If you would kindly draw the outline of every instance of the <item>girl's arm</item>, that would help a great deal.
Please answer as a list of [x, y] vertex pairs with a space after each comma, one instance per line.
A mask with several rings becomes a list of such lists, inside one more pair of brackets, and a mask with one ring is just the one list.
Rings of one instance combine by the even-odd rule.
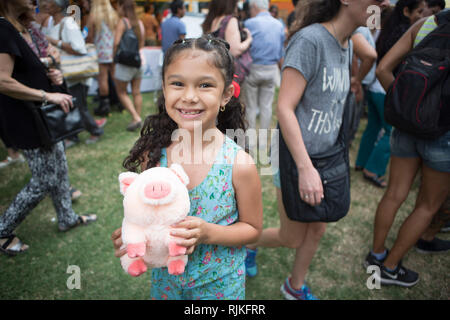
[[237, 19], [233, 17], [229, 21], [225, 31], [225, 40], [229, 43], [230, 47], [230, 51], [233, 56], [236, 57], [240, 56], [243, 53], [249, 48], [252, 41], [251, 33], [247, 31], [248, 36], [245, 41], [241, 42], [241, 38], [239, 30], [238, 21]]
[[394, 70], [404, 58], [411, 50], [413, 47], [416, 36], [418, 32], [426, 20], [427, 17], [420, 20], [410, 27], [396, 43], [386, 54], [381, 61], [380, 61], [376, 70], [376, 75], [382, 86], [387, 91], [392, 83], [395, 79], [393, 72]]
[[[311, 205], [316, 205], [320, 203], [323, 196], [323, 188], [321, 179], [317, 171], [312, 164], [306, 149], [299, 124], [295, 114], [296, 107], [302, 96], [307, 84], [307, 82], [303, 75], [296, 69], [287, 67], [283, 71], [279, 94], [277, 110], [277, 116], [279, 121], [281, 132], [289, 150], [296, 164], [299, 176], [299, 189], [300, 197], [306, 202]], [[304, 195], [308, 195], [307, 199]]]
[[[188, 253], [192, 253], [194, 246], [201, 244], [214, 244], [226, 246], [240, 246], [257, 241], [262, 231], [262, 211], [263, 213], [261, 185], [257, 170], [252, 158], [245, 151], [240, 151], [236, 157], [237, 161], [233, 167], [233, 182], [239, 214], [239, 221], [231, 225], [224, 226], [207, 222], [200, 218], [189, 216], [183, 221], [174, 226], [176, 227], [171, 233], [172, 236], [184, 238], [177, 240], [177, 244], [188, 248]], [[185, 228], [186, 230], [180, 229]]]

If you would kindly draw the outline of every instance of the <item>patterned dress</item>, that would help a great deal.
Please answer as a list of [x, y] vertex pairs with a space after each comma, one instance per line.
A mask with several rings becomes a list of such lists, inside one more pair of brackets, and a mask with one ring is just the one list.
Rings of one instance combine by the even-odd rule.
[[101, 31], [96, 33], [94, 42], [97, 50], [98, 58], [98, 62], [103, 64], [112, 63], [113, 61], [113, 54], [114, 34], [103, 21], [101, 27]]
[[[167, 268], [152, 269], [151, 299], [182, 300], [211, 300], [218, 299], [241, 300], [245, 299], [245, 247], [228, 247], [217, 245], [209, 245], [203, 244], [196, 247], [194, 251], [190, 256], [184, 274], [176, 276], [168, 274]], [[202, 183], [189, 191], [191, 206], [189, 215], [198, 217], [208, 222], [226, 226], [237, 222], [239, 217], [232, 180], [232, 171], [234, 159], [241, 148], [230, 139], [226, 137], [221, 149], [218, 154], [212, 167]], [[163, 167], [167, 167], [167, 151], [163, 148], [162, 157], [160, 163]]]

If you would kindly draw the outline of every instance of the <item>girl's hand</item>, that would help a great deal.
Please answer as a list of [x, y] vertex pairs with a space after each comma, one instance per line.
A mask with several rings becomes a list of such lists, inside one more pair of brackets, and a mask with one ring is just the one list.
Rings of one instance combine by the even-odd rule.
[[312, 206], [319, 205], [323, 198], [324, 198], [322, 181], [318, 172], [314, 167], [312, 167], [307, 169], [299, 170], [299, 191], [301, 199]]
[[187, 248], [186, 254], [191, 254], [194, 250], [196, 245], [203, 243], [207, 237], [207, 229], [208, 223], [202, 219], [195, 217], [189, 216], [182, 221], [174, 225], [172, 225], [173, 229], [170, 234], [170, 235], [174, 237], [181, 238], [176, 240], [176, 243]]
[[68, 113], [71, 108], [73, 108], [72, 96], [67, 94], [57, 93], [46, 93], [48, 102], [56, 104], [61, 106], [61, 107], [65, 113]]
[[126, 247], [121, 248], [123, 244], [121, 234], [122, 229], [120, 228], [118, 228], [112, 233], [111, 238], [115, 251], [115, 255], [118, 259], [127, 253]]
[[58, 69], [51, 68], [47, 74], [47, 75], [54, 85], [62, 85], [63, 83], [63, 76], [62, 72]]

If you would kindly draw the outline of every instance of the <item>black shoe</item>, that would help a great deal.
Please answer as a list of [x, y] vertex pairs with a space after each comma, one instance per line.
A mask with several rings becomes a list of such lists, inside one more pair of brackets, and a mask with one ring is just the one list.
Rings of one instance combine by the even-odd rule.
[[94, 109], [94, 114], [98, 116], [107, 116], [110, 112], [111, 111], [110, 102], [108, 97], [100, 97], [99, 104], [99, 106], [98, 107]]
[[419, 279], [419, 275], [415, 272], [404, 267], [399, 262], [399, 264], [394, 271], [389, 271], [385, 266], [381, 266], [380, 274], [376, 273], [375, 274], [378, 279], [382, 285], [396, 285], [404, 287], [409, 287], [413, 286], [418, 283]]
[[421, 239], [420, 238], [416, 244], [416, 250], [420, 253], [440, 253], [445, 252], [450, 250], [450, 241], [446, 240], [443, 240], [435, 237], [432, 241], [426, 241]]
[[367, 270], [368, 267], [372, 265], [375, 265], [381, 268], [382, 265], [389, 253], [389, 250], [386, 250], [386, 254], [384, 258], [385, 259], [379, 260], [373, 255], [371, 251], [370, 251], [366, 257], [364, 262], [363, 263], [363, 267]]

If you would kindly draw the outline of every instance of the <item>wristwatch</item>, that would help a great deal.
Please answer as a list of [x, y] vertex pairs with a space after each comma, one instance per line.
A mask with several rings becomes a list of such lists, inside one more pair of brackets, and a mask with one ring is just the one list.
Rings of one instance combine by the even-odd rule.
[[43, 105], [47, 104], [47, 95], [45, 91], [44, 90], [40, 90], [42, 97], [42, 99], [41, 100]]

